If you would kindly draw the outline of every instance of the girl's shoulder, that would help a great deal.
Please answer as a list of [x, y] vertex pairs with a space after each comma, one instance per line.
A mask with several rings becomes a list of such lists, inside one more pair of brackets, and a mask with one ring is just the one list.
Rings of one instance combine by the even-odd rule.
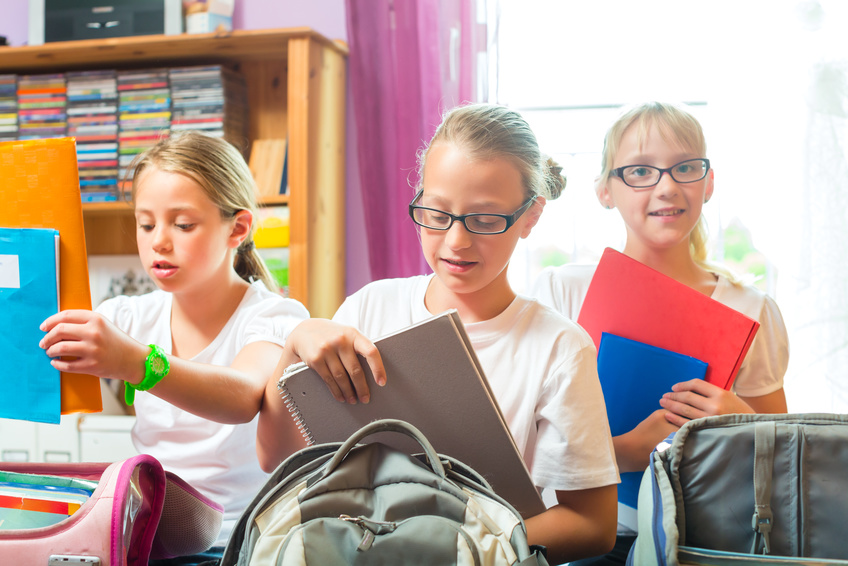
[[541, 344], [546, 344], [545, 348], [553, 348], [557, 344], [578, 350], [588, 347], [594, 347], [591, 338], [583, 328], [557, 310], [532, 297], [518, 295], [508, 309], [490, 321], [486, 321], [482, 324], [495, 332], [510, 337], [517, 337], [521, 340]]
[[754, 286], [740, 282], [733, 282], [723, 275], [718, 273], [718, 280], [712, 298], [756, 320], [760, 320], [762, 312], [766, 310], [779, 312], [776, 302], [768, 294]]
[[351, 297], [358, 296], [383, 295], [387, 293], [391, 295], [407, 295], [412, 294], [423, 287], [426, 291], [426, 287], [433, 275], [417, 275], [408, 277], [381, 279], [368, 283], [351, 295]]
[[403, 278], [382, 279], [367, 284], [347, 298], [339, 308], [333, 317], [336, 322], [353, 326], [373, 339], [411, 324], [428, 316], [424, 303], [424, 295], [432, 275], [425, 275]]
[[142, 295], [120, 295], [105, 300], [93, 310], [108, 317], [110, 313], [137, 314], [154, 311], [158, 314], [162, 310], [169, 307], [171, 303], [171, 295], [158, 289]]
[[262, 281], [256, 281], [251, 284], [246, 293], [239, 306], [239, 310], [251, 313], [257, 315], [264, 312], [270, 315], [289, 315], [304, 318], [308, 318], [309, 314], [304, 305], [295, 299], [284, 297], [277, 293], [268, 290]]
[[134, 296], [127, 296], [123, 295], [108, 299], [96, 307], [95, 311], [103, 316], [125, 332], [135, 336], [135, 332], [144, 332], [150, 329], [159, 328], [159, 322], [169, 320], [170, 309], [172, 303], [170, 294], [158, 289], [145, 294]]
[[597, 266], [596, 264], [567, 264], [565, 265], [545, 268], [539, 275], [529, 290], [529, 295], [537, 299], [543, 304], [549, 306], [569, 319], [576, 320]]

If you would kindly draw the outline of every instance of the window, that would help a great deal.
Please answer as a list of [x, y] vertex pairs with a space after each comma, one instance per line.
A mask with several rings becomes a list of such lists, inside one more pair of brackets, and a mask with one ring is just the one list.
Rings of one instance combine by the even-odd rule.
[[[599, 170], [603, 135], [623, 104], [650, 99], [686, 102], [703, 125], [708, 143], [708, 156], [717, 170], [716, 195], [704, 211], [710, 232], [714, 258], [773, 294], [774, 265], [753, 245], [751, 219], [735, 198], [724, 197], [729, 186], [720, 155], [726, 151], [711, 132], [719, 128], [713, 110], [723, 105], [725, 94], [716, 90], [716, 83], [729, 79], [728, 72], [716, 73], [733, 53], [722, 53], [713, 38], [728, 26], [718, 24], [728, 14], [699, 2], [634, 2], [630, 0], [578, 3], [553, 0], [501, 0], [491, 8], [494, 33], [490, 79], [490, 100], [519, 109], [536, 133], [542, 149], [560, 163], [569, 182], [561, 198], [549, 203], [541, 220], [529, 238], [520, 243], [508, 273], [515, 289], [524, 290], [543, 267], [568, 262], [596, 262], [605, 247], [623, 248], [625, 231], [618, 212], [603, 209], [595, 198], [594, 179]], [[731, 4], [708, 4], [729, 9]]]
[[[595, 200], [592, 181], [598, 170], [602, 138], [619, 104], [652, 99], [693, 102], [705, 132], [716, 181], [715, 194], [704, 210], [716, 259], [759, 279], [757, 284], [778, 301], [789, 333], [791, 356], [785, 385], [790, 411], [848, 411], [848, 298], [848, 241], [845, 237], [845, 213], [848, 207], [848, 46], [843, 34], [848, 24], [848, 4], [840, 0], [817, 0], [808, 2], [704, 0], [608, 0], [589, 2], [553, 0], [489, 0], [490, 43], [489, 100], [519, 109], [535, 129], [542, 148], [562, 164], [569, 180], [565, 194], [546, 209], [540, 224], [516, 252], [508, 276], [520, 292], [544, 264], [595, 260], [605, 246], [620, 247], [625, 237], [618, 213], [604, 210]], [[751, 163], [769, 164], [765, 172]]]

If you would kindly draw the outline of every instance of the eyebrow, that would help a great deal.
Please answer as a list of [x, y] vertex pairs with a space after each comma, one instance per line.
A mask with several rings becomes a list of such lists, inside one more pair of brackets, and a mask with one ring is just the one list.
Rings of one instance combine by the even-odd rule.
[[[195, 208], [188, 206], [179, 206], [175, 207], [166, 209], [166, 212], [179, 214], [185, 212], [195, 212], [196, 210]], [[135, 211], [137, 213], [144, 213], [151, 214], [153, 213], [151, 209], [141, 208], [136, 208]]]
[[[504, 204], [491, 201], [475, 203], [471, 208], [475, 211], [482, 211], [487, 212], [493, 210], [499, 211], [499, 210], [509, 206]], [[432, 208], [436, 208], [445, 206], [445, 201], [439, 197], [431, 197], [425, 204], [426, 193], [420, 201], [421, 205]], [[435, 203], [429, 201], [435, 201]]]
[[[697, 151], [687, 150], [672, 154], [672, 159], [676, 162], [684, 161], [690, 159], [703, 158]], [[657, 156], [643, 153], [638, 153], [629, 159], [633, 161], [641, 160], [642, 162], [655, 160]]]

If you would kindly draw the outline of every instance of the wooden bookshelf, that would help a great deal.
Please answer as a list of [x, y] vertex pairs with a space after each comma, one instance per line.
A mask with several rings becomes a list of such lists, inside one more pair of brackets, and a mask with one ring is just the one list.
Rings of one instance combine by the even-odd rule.
[[[288, 141], [288, 174], [289, 194], [262, 199], [262, 205], [288, 205], [290, 216], [290, 294], [308, 307], [313, 316], [331, 317], [344, 298], [345, 262], [345, 101], [347, 46], [328, 39], [308, 28], [281, 29], [238, 31], [221, 34], [143, 36], [51, 43], [40, 46], [0, 47], [0, 73], [31, 74], [102, 68], [120, 69], [211, 64], [224, 64], [241, 72], [247, 80], [249, 117], [247, 151], [253, 140], [286, 137]], [[135, 229], [130, 205], [123, 203], [84, 203], [87, 253], [92, 254], [136, 254]]]

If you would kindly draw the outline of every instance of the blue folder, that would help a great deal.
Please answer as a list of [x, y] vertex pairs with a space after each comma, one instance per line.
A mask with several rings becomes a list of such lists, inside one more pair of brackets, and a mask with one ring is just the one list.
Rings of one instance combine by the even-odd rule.
[[60, 372], [51, 366], [50, 359], [39, 345], [44, 333], [38, 328], [44, 320], [59, 311], [57, 267], [58, 230], [39, 228], [0, 228], [0, 417], [59, 424], [61, 407], [60, 388]]
[[[689, 356], [604, 332], [601, 339], [598, 355], [598, 370], [612, 435], [617, 436], [630, 431], [654, 411], [661, 408], [659, 401], [663, 394], [670, 391], [674, 384], [695, 378], [704, 379], [708, 363]], [[636, 509], [642, 472], [622, 473], [618, 493], [618, 501]]]

